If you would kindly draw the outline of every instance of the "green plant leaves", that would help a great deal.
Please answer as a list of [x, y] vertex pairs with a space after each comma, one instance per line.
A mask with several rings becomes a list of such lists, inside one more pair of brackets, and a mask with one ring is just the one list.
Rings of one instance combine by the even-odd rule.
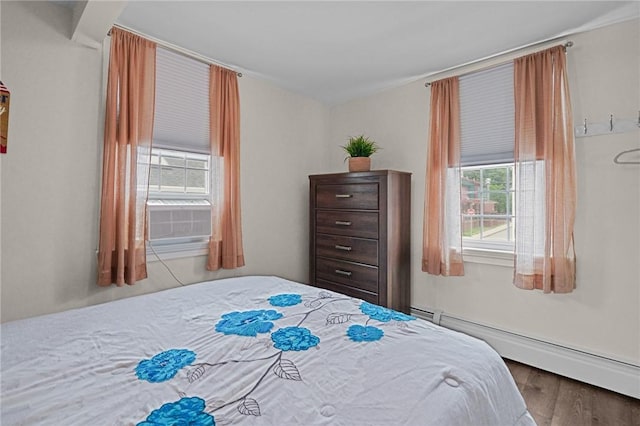
[[350, 137], [348, 143], [342, 147], [347, 153], [351, 157], [369, 157], [380, 149], [376, 143], [376, 142], [371, 140], [367, 137], [363, 135], [360, 135], [356, 137]]

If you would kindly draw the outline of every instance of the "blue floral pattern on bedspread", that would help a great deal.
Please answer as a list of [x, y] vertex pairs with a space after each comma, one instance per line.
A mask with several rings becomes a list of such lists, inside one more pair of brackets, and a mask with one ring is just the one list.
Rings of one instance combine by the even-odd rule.
[[280, 294], [272, 296], [268, 299], [272, 306], [281, 307], [293, 306], [298, 304], [302, 302], [302, 297], [298, 294]]
[[[214, 412], [220, 423], [236, 423], [219, 415], [229, 415], [229, 408], [236, 408], [231, 414], [246, 416], [261, 416], [260, 402], [252, 395], [266, 378], [273, 380], [273, 376], [287, 381], [303, 381], [303, 373], [292, 359], [286, 357], [293, 352], [301, 352], [295, 359], [297, 363], [305, 355], [301, 353], [313, 348], [320, 350], [320, 344], [322, 328], [347, 327], [338, 335], [348, 344], [360, 343], [363, 351], [372, 342], [380, 341], [385, 335], [385, 330], [391, 333], [404, 333], [410, 327], [405, 323], [416, 318], [394, 310], [335, 293], [321, 291], [314, 295], [305, 295], [289, 293], [276, 294], [261, 302], [280, 308], [282, 312], [271, 309], [225, 312], [215, 325], [215, 331], [226, 336], [232, 335], [257, 338], [244, 340], [239, 353], [223, 352], [222, 359], [202, 361], [196, 362], [196, 353], [187, 349], [171, 349], [139, 362], [135, 372], [138, 378], [153, 383], [159, 383], [174, 379], [179, 370], [188, 367], [186, 373], [175, 379], [185, 381], [171, 384], [181, 399], [165, 404], [151, 412], [140, 425], [215, 425]], [[186, 387], [202, 380], [209, 375], [215, 378], [223, 377], [225, 368], [232, 368], [240, 364], [248, 365], [246, 371], [259, 372], [252, 385], [244, 388], [218, 390], [218, 394], [202, 395], [187, 397]], [[315, 331], [301, 325], [311, 317], [315, 317]], [[258, 334], [270, 333], [270, 339], [257, 339]], [[205, 382], [207, 386], [198, 388], [201, 392], [209, 392], [209, 382]], [[258, 348], [246, 353], [254, 355], [243, 355], [243, 351], [251, 348]], [[341, 302], [341, 309], [336, 309], [336, 302]], [[273, 331], [275, 321], [279, 321], [279, 326]], [[221, 399], [219, 393], [229, 392]], [[377, 326], [371, 325], [370, 321], [377, 321]]]
[[313, 335], [309, 329], [302, 327], [287, 327], [278, 330], [271, 335], [271, 338], [274, 343], [274, 347], [283, 351], [305, 351], [312, 347], [317, 346], [320, 340], [317, 336]]
[[406, 314], [387, 308], [369, 303], [363, 301], [360, 305], [360, 310], [371, 318], [383, 322], [388, 322], [392, 320], [401, 321], [406, 321], [415, 320], [416, 318]]
[[215, 426], [215, 421], [214, 417], [205, 411], [205, 401], [197, 397], [183, 397], [178, 401], [164, 404], [158, 409], [152, 411], [145, 421], [138, 423], [138, 426], [177, 426], [181, 425], [196, 426]]
[[271, 320], [276, 320], [282, 318], [282, 314], [274, 310], [252, 310], [241, 312], [233, 312], [222, 315], [222, 320], [217, 323], [215, 327], [216, 331], [221, 332], [228, 335], [233, 334], [243, 336], [250, 336], [254, 337], [261, 333], [268, 333], [273, 327]]
[[135, 370], [136, 374], [139, 379], [148, 381], [154, 383], [166, 381], [172, 379], [177, 373], [181, 369], [186, 366], [191, 364], [195, 359], [195, 353], [186, 349], [172, 349], [160, 353], [151, 358], [140, 361]]
[[383, 337], [384, 333], [381, 329], [372, 326], [352, 325], [347, 329], [347, 335], [352, 341], [359, 342], [369, 342], [379, 340]]

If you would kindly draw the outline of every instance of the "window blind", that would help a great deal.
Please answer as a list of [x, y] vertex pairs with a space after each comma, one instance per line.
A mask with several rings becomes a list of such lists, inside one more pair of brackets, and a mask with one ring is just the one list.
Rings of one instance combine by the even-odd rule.
[[210, 153], [209, 130], [209, 65], [162, 48], [158, 46], [156, 54], [156, 93], [154, 123], [153, 147], [204, 153]]
[[513, 77], [513, 62], [459, 77], [460, 109], [461, 135], [461, 166], [495, 164], [513, 162], [514, 158], [515, 130], [515, 115]]

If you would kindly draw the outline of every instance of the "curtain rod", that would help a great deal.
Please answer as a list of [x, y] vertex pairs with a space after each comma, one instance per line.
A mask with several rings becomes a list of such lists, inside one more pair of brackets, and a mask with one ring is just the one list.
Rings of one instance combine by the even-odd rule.
[[[426, 77], [451, 73], [456, 70], [469, 67], [473, 67], [473, 69], [467, 70], [457, 75], [462, 76], [479, 70], [474, 66], [482, 64], [486, 62], [491, 62], [482, 67], [482, 68], [500, 65], [505, 63], [515, 58], [510, 57], [500, 62], [501, 57], [520, 54], [524, 51], [529, 50], [533, 53], [540, 51], [557, 44], [561, 40], [555, 39], [532, 44], [516, 48], [475, 60], [459, 65], [455, 66], [433, 73]], [[572, 47], [574, 44], [571, 40], [560, 44], [566, 49]], [[431, 81], [425, 82], [425, 87], [429, 87], [431, 85]], [[498, 62], [492, 62], [493, 58]]]
[[[151, 41], [162, 47], [201, 62], [208, 64], [217, 65], [235, 72], [239, 78], [243, 76], [241, 72], [237, 71], [232, 67], [228, 65], [199, 54], [195, 52], [156, 38], [117, 23], [112, 26], [134, 34]], [[106, 35], [111, 35], [111, 29]]]

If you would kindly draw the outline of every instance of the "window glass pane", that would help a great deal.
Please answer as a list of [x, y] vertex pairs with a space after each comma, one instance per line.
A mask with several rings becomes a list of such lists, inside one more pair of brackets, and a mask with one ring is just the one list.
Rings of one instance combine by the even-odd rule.
[[483, 217], [483, 240], [493, 240], [508, 241], [508, 231], [507, 226], [509, 219], [505, 218], [501, 218]]
[[207, 161], [205, 160], [194, 159], [188, 158], [187, 161], [187, 167], [190, 168], [204, 169], [208, 168]]
[[485, 187], [485, 189], [492, 190], [507, 190], [507, 168], [501, 167], [497, 168], [485, 169], [483, 171], [483, 176]]
[[481, 223], [479, 215], [468, 215], [464, 214], [462, 222], [463, 233], [462, 231], [463, 237], [469, 238], [480, 239], [481, 229]]
[[479, 200], [480, 196], [481, 195], [479, 191], [473, 190], [476, 189], [472, 187], [471, 190], [469, 190], [463, 186], [462, 195], [464, 200], [465, 197], [472, 201]]
[[166, 167], [162, 167], [161, 172], [161, 191], [178, 192], [184, 193], [185, 189], [185, 173], [184, 169]]
[[191, 193], [199, 193], [203, 194], [207, 193], [207, 171], [203, 170], [199, 170], [187, 169], [186, 173], [187, 185], [186, 192]]
[[159, 155], [155, 153], [152, 153], [150, 162], [152, 165], [156, 165], [159, 164]]
[[477, 168], [473, 169], [469, 168], [466, 168], [462, 170], [462, 177], [470, 182], [479, 183], [481, 178], [481, 170]]
[[462, 200], [461, 213], [472, 216], [480, 213], [480, 199], [476, 198], [468, 198]]
[[161, 159], [161, 164], [163, 165], [175, 167], [179, 167], [184, 168], [185, 166], [185, 160], [184, 156], [170, 155], [163, 155]]
[[497, 192], [491, 191], [493, 192], [488, 193], [488, 198], [485, 202], [484, 214], [496, 214], [507, 215], [508, 192]]

